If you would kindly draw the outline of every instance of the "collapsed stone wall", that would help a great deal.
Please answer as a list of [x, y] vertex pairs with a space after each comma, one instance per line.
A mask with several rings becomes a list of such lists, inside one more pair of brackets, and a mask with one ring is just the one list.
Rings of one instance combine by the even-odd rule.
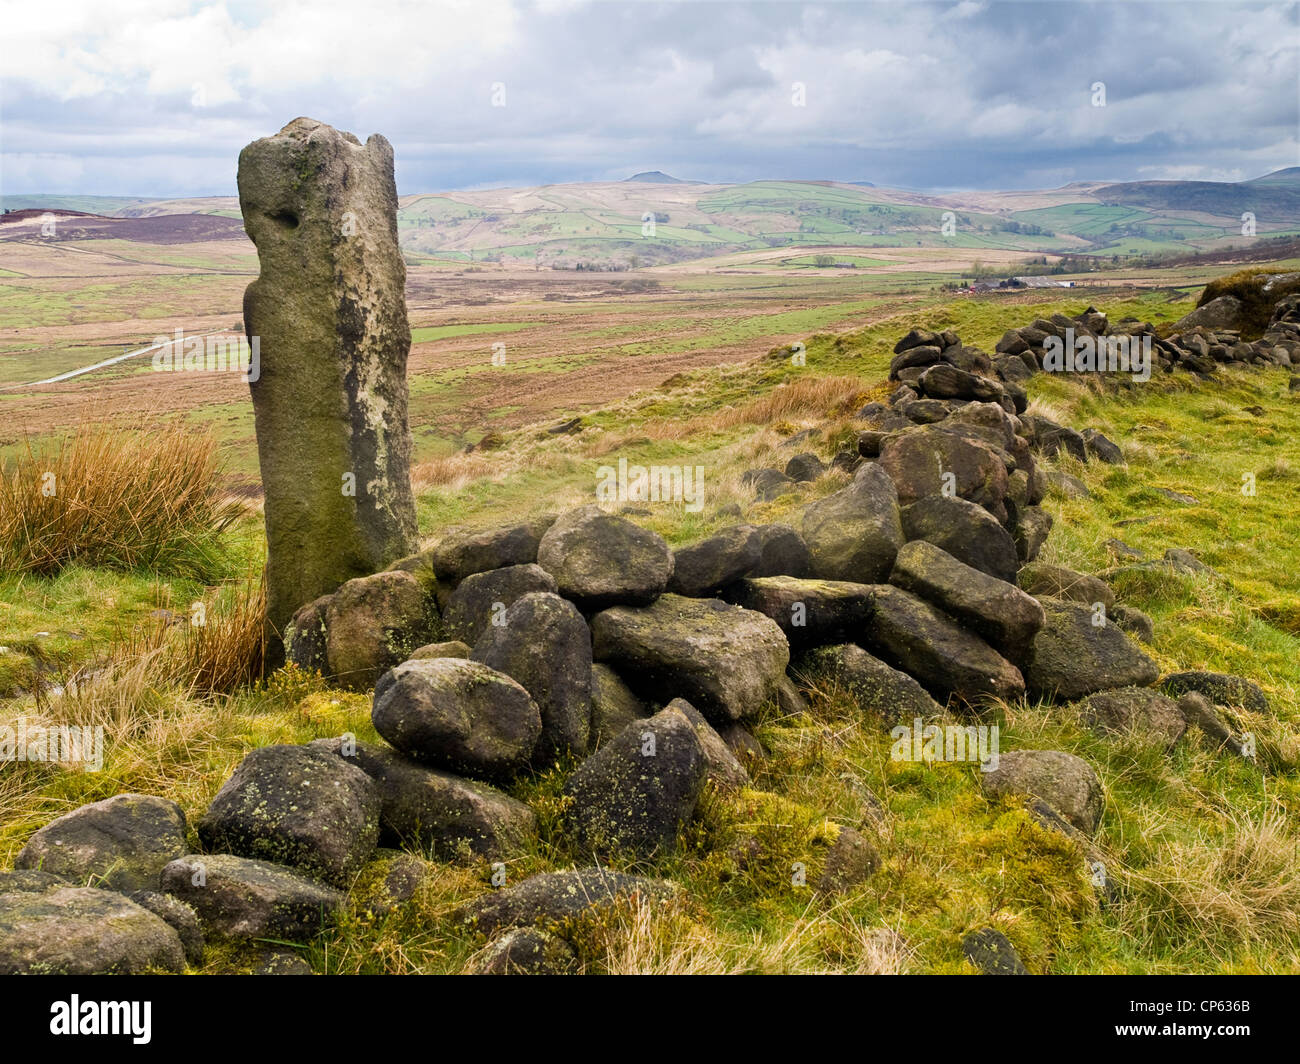
[[[1100, 733], [1138, 731], [1168, 750], [1194, 725], [1229, 755], [1246, 752], [1217, 707], [1269, 708], [1262, 691], [1250, 679], [1195, 671], [1164, 676], [1140, 645], [1154, 638], [1151, 618], [1119, 602], [1106, 580], [1036, 561], [1053, 523], [1041, 505], [1050, 481], [1038, 459], [1064, 451], [1083, 461], [1122, 462], [1114, 442], [1028, 414], [1023, 378], [1041, 367], [1048, 336], [1111, 334], [1105, 316], [1092, 309], [1008, 331], [990, 356], [948, 332], [911, 331], [896, 344], [890, 400], [863, 408], [856, 452], [839, 452], [829, 464], [849, 476], [847, 486], [805, 504], [791, 523], [738, 524], [675, 551], [658, 535], [594, 506], [486, 531], [458, 531], [385, 571], [358, 578], [298, 609], [285, 634], [289, 660], [373, 696], [372, 720], [384, 746], [343, 737], [251, 751], [197, 823], [201, 853], [190, 852], [184, 813], [166, 798], [127, 794], [77, 809], [39, 830], [0, 880], [0, 972], [177, 970], [201, 957], [204, 937], [308, 939], [338, 916], [362, 872], [381, 860], [386, 905], [410, 898], [422, 874], [419, 862], [379, 847], [415, 849], [446, 860], [509, 861], [537, 841], [536, 813], [508, 791], [521, 774], [578, 758], [564, 786], [570, 845], [597, 863], [616, 856], [650, 860], [670, 852], [708, 787], [735, 791], [751, 784], [748, 766], [766, 755], [750, 725], [773, 706], [790, 715], [806, 708], [800, 677], [831, 676], [879, 726], [978, 718], [994, 700], [1073, 702]], [[460, 918], [494, 938], [480, 970], [572, 971], [577, 956], [553, 927], [587, 909], [634, 896], [653, 903], [675, 897], [674, 884], [593, 866], [508, 884], [465, 905]], [[1102, 785], [1090, 764], [1065, 751], [1007, 751], [979, 779], [988, 796], [1019, 795], [1036, 821], [1075, 840], [1088, 859], [1103, 810]], [[1285, 365], [1300, 348], [1297, 305], [1279, 305], [1271, 335], [1253, 345], [1229, 344], [1230, 334], [1195, 326], [1157, 344], [1161, 368], [1210, 372], [1219, 361]], [[873, 842], [852, 828], [835, 828], [810, 886], [829, 894], [869, 878], [880, 865]], [[760, 498], [775, 498], [827, 473], [822, 457], [806, 452], [748, 476]], [[1006, 939], [988, 929], [968, 937], [966, 954], [986, 970], [1024, 971]], [[1173, 550], [1164, 564], [1186, 567], [1196, 560]], [[1120, 323], [1130, 336], [1150, 336], [1149, 325]], [[111, 916], [121, 933], [97, 932]]]

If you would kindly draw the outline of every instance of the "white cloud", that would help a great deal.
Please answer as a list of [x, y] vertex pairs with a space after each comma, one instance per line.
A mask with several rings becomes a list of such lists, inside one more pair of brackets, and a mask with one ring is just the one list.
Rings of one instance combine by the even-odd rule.
[[[393, 139], [406, 189], [604, 176], [670, 156], [698, 175], [738, 179], [781, 173], [924, 185], [1023, 185], [1030, 174], [1120, 178], [1153, 168], [1253, 173], [1296, 162], [1297, 5], [1180, 7], [1164, 4], [768, 4], [467, 0], [375, 0], [361, 8], [353, 1], [64, 0], [48, 5], [2, 0], [0, 22], [8, 44], [3, 78], [5, 186], [11, 190], [128, 191], [168, 194], [233, 191], [234, 158], [242, 145], [305, 113], [365, 136], [378, 130]], [[1091, 107], [1089, 85], [1106, 81], [1107, 107]], [[490, 107], [490, 85], [505, 82], [508, 106]], [[791, 106], [791, 82], [807, 85], [806, 107]]]

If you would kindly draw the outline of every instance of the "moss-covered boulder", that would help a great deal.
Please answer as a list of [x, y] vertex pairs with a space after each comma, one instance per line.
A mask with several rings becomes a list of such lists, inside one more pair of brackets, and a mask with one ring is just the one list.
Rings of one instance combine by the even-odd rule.
[[251, 750], [222, 787], [198, 824], [198, 834], [206, 850], [286, 864], [336, 885], [344, 886], [369, 858], [378, 841], [380, 801], [375, 784], [363, 771], [311, 746], [277, 745]]
[[962, 941], [963, 954], [983, 975], [1030, 975], [1014, 947], [1002, 932], [992, 928], [985, 928], [967, 934]]
[[1176, 705], [1189, 726], [1196, 726], [1217, 749], [1226, 749], [1239, 756], [1243, 756], [1245, 748], [1215, 711], [1209, 700], [1197, 691], [1187, 691], [1178, 697]]
[[526, 690], [512, 678], [479, 662], [455, 658], [439, 658], [404, 662], [384, 675], [376, 686], [371, 720], [379, 734], [403, 754], [426, 764], [489, 780], [507, 778], [526, 766], [541, 736], [542, 722], [538, 707]]
[[1036, 600], [1012, 584], [994, 577], [961, 562], [940, 548], [924, 540], [916, 540], [906, 544], [899, 552], [889, 579], [891, 583], [929, 601], [988, 640], [994, 647], [1011, 660], [1019, 660], [1045, 621], [1044, 609]]
[[1268, 699], [1258, 684], [1247, 678], [1236, 675], [1203, 671], [1187, 671], [1168, 675], [1160, 680], [1159, 687], [1175, 697], [1191, 692], [1201, 694], [1211, 702], [1224, 707], [1239, 707], [1255, 713], [1268, 714], [1270, 710]]
[[597, 610], [616, 604], [643, 605], [654, 601], [666, 588], [673, 572], [673, 554], [662, 537], [623, 518], [605, 514], [598, 506], [590, 505], [562, 515], [543, 536], [538, 548], [538, 564], [555, 578], [561, 595], [575, 602], [585, 611]]
[[1155, 626], [1153, 618], [1144, 612], [1130, 605], [1117, 604], [1110, 610], [1110, 617], [1126, 634], [1146, 644], [1153, 644], [1155, 636]]
[[706, 765], [706, 781], [719, 789], [735, 789], [748, 786], [751, 782], [749, 773], [729, 744], [687, 700], [678, 698], [669, 703], [664, 709], [678, 712], [685, 715], [695, 729], [704, 752]]
[[699, 542], [675, 550], [673, 570], [667, 588], [672, 593], [696, 597], [710, 595], [750, 572], [761, 560], [761, 540], [755, 526], [737, 524]]
[[1241, 327], [1244, 305], [1242, 300], [1233, 295], [1224, 294], [1213, 297], [1201, 303], [1192, 311], [1185, 315], [1172, 326], [1173, 331], [1180, 333], [1194, 328], [1206, 328], [1212, 330], [1237, 330]]
[[1090, 765], [1077, 756], [1062, 751], [1042, 750], [1023, 750], [999, 753], [995, 766], [980, 772], [980, 781], [985, 793], [992, 798], [1010, 794], [1030, 796], [1044, 800], [1075, 827], [1090, 836], [1095, 832], [1103, 812], [1103, 793], [1100, 781]]
[[592, 647], [590, 630], [575, 605], [549, 592], [535, 592], [524, 595], [503, 614], [503, 624], [487, 627], [470, 657], [516, 680], [531, 695], [541, 715], [542, 730], [532, 756], [535, 764], [548, 764], [567, 751], [581, 755], [587, 752], [590, 732]]
[[123, 891], [156, 889], [163, 866], [186, 852], [186, 818], [177, 803], [158, 797], [136, 794], [124, 794], [77, 808], [38, 830], [19, 853], [14, 863], [17, 869], [39, 869], [78, 884], [85, 884]]
[[0, 894], [0, 975], [31, 974], [93, 975], [98, 974], [139, 974], [151, 971], [180, 972], [185, 968], [185, 952], [176, 931], [163, 919], [118, 893], [94, 888], [66, 887], [47, 891]]
[[669, 903], [679, 896], [679, 888], [670, 881], [620, 873], [601, 867], [589, 867], [574, 870], [534, 875], [513, 886], [491, 892], [471, 902], [456, 913], [459, 921], [489, 936], [503, 927], [565, 925], [608, 910], [620, 904], [644, 903], [654, 905]]
[[899, 502], [894, 483], [881, 466], [868, 464], [861, 467], [846, 488], [811, 503], [804, 508], [801, 532], [811, 554], [813, 575], [820, 579], [870, 584], [884, 579], [892, 566], [895, 554], [904, 541], [899, 514]]
[[203, 963], [205, 942], [197, 915], [193, 908], [173, 895], [153, 890], [142, 890], [129, 893], [130, 900], [153, 913], [166, 922], [177, 934], [182, 944], [187, 962], [196, 968]]
[[1020, 671], [983, 640], [925, 601], [900, 588], [885, 584], [876, 590], [874, 623], [866, 637], [870, 647], [888, 662], [912, 675], [938, 699], [955, 698], [974, 705], [987, 698], [1014, 700], [1024, 695], [1025, 683]]
[[841, 581], [777, 576], [742, 579], [726, 589], [723, 596], [731, 603], [766, 615], [779, 626], [794, 650], [855, 639], [868, 626], [873, 610], [873, 585]]
[[592, 620], [593, 650], [596, 660], [611, 664], [634, 689], [662, 701], [683, 696], [716, 725], [754, 715], [772, 698], [789, 662], [789, 644], [778, 625], [762, 614], [713, 600], [664, 595], [648, 607], [618, 606], [599, 613]]
[[1003, 581], [1014, 582], [1020, 561], [1014, 537], [994, 516], [981, 506], [964, 499], [935, 494], [904, 508], [901, 517], [907, 541], [923, 540], [938, 547], [964, 564]]
[[1087, 724], [1102, 733], [1134, 736], [1171, 749], [1184, 734], [1187, 724], [1183, 714], [1174, 700], [1154, 689], [1142, 687], [1126, 687], [1094, 693], [1079, 703], [1078, 708]]
[[413, 854], [390, 850], [377, 850], [373, 861], [367, 865], [353, 885], [349, 895], [359, 907], [377, 915], [392, 913], [416, 898], [422, 887], [436, 874], [436, 866]]
[[305, 941], [334, 923], [343, 908], [344, 894], [289, 867], [222, 853], [185, 856], [165, 866], [161, 882], [162, 889], [194, 908], [208, 937], [243, 939], [263, 938]]
[[467, 576], [449, 596], [443, 614], [442, 632], [445, 638], [464, 642], [472, 648], [491, 627], [501, 627], [505, 621], [505, 611], [526, 594], [537, 592], [556, 592], [557, 588], [554, 578], [535, 563], [505, 567]]
[[352, 578], [372, 573], [416, 548], [416, 514], [409, 478], [411, 448], [406, 371], [411, 336], [405, 305], [405, 264], [398, 243], [392, 146], [377, 134], [362, 145], [354, 136], [308, 118], [297, 118], [275, 135], [251, 143], [239, 154], [238, 183], [243, 223], [258, 252], [260, 272], [244, 296], [245, 330], [260, 341], [260, 372], [250, 381], [265, 502], [268, 623], [277, 640], [296, 609]]
[[885, 663], [854, 644], [842, 644], [820, 648], [809, 653], [800, 662], [800, 671], [826, 677], [843, 688], [865, 712], [891, 725], [902, 723], [911, 724], [915, 718], [932, 721], [945, 715], [945, 711], [913, 677]]
[[332, 594], [321, 596], [298, 609], [293, 615], [283, 634], [285, 657], [287, 661], [310, 673], [329, 674], [326, 616]]
[[527, 805], [486, 784], [429, 768], [380, 745], [330, 739], [317, 741], [311, 745], [329, 750], [364, 771], [374, 782], [380, 798], [380, 841], [388, 845], [427, 848], [443, 859], [455, 859], [475, 855], [494, 859], [519, 855], [536, 833], [536, 818]]
[[75, 885], [62, 877], [39, 869], [14, 869], [0, 872], [0, 894], [27, 892], [38, 893]]
[[867, 880], [880, 867], [880, 858], [873, 844], [859, 832], [846, 826], [837, 825], [836, 837], [826, 853], [821, 873], [817, 881], [817, 890], [826, 893], [842, 893]]
[[1041, 599], [1047, 619], [1033, 640], [1025, 662], [1025, 677], [1031, 697], [1072, 701], [1099, 691], [1132, 686], [1147, 687], [1159, 677], [1159, 668], [1118, 626], [1108, 621], [1103, 612], [1081, 603], [1046, 597]]
[[1208, 283], [1198, 300], [1197, 309], [1174, 325], [1172, 330], [1177, 333], [1198, 325], [1215, 330], [1226, 329], [1239, 330], [1244, 339], [1253, 339], [1263, 334], [1272, 318], [1277, 304], [1288, 296], [1300, 293], [1300, 273], [1265, 267], [1255, 267], [1238, 271], [1215, 279]]
[[530, 564], [537, 561], [539, 545], [543, 535], [555, 521], [555, 515], [544, 515], [520, 524], [483, 529], [454, 529], [447, 532], [439, 542], [420, 556], [436, 575], [438, 581], [453, 588], [466, 578], [474, 574], [507, 567]]
[[466, 974], [493, 975], [568, 975], [577, 969], [578, 961], [573, 947], [558, 935], [536, 928], [515, 928], [492, 940], [473, 961]]
[[425, 586], [415, 575], [402, 571], [387, 571], [349, 581], [329, 599], [325, 611], [327, 660], [330, 676], [352, 690], [370, 689], [386, 670], [406, 659], [410, 652], [433, 639], [437, 624], [436, 607]]
[[1008, 476], [1005, 459], [1001, 449], [961, 431], [953, 431], [942, 425], [927, 425], [890, 436], [882, 445], [879, 463], [895, 484], [900, 505], [907, 506], [931, 495], [952, 494], [986, 508], [1001, 520], [1006, 516], [1003, 501], [1008, 491]]
[[692, 816], [709, 768], [704, 747], [690, 718], [670, 706], [646, 720], [630, 724], [579, 766], [565, 785], [564, 794], [572, 800], [567, 814], [575, 844], [584, 851], [601, 856], [620, 854], [648, 857], [673, 851], [679, 831]]

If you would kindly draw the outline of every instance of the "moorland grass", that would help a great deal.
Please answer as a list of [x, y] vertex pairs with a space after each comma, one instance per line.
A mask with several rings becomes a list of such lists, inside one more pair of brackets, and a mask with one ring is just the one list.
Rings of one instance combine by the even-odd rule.
[[[1085, 481], [1090, 497], [1046, 499], [1056, 524], [1044, 558], [1092, 572], [1119, 564], [1106, 541], [1118, 537], [1156, 559], [1170, 546], [1193, 549], [1218, 575], [1135, 569], [1114, 578], [1120, 599], [1156, 619], [1153, 655], [1165, 670], [1208, 667], [1258, 679], [1272, 703], [1269, 715], [1224, 710], [1234, 730], [1255, 734], [1262, 755], [1254, 763], [1225, 755], [1194, 729], [1168, 755], [1135, 735], [1101, 737], [1069, 706], [994, 703], [981, 716], [1000, 729], [1001, 749], [1048, 748], [1073, 752], [1095, 766], [1107, 797], [1093, 855], [1034, 822], [1015, 800], [985, 798], [976, 765], [892, 761], [889, 729], [825, 675], [801, 673], [809, 708], [788, 715], [766, 706], [754, 730], [773, 755], [752, 766], [753, 785], [740, 793], [709, 792], [675, 854], [653, 861], [614, 861], [614, 867], [671, 878], [684, 886], [684, 901], [668, 911], [627, 908], [573, 930], [589, 972], [970, 972], [960, 941], [972, 929], [994, 925], [1009, 937], [1031, 971], [1043, 973], [1288, 972], [1300, 971], [1300, 638], [1297, 634], [1295, 464], [1286, 449], [1300, 427], [1300, 402], [1287, 391], [1285, 371], [1252, 369], [1201, 382], [1183, 374], [1128, 388], [1040, 376], [1029, 383], [1036, 405], [1077, 427], [1095, 426], [1122, 445], [1127, 465], [1049, 461]], [[809, 337], [808, 364], [798, 376], [781, 348], [745, 365], [702, 370], [587, 415], [579, 435], [549, 438], [538, 425], [507, 434], [499, 451], [449, 456], [419, 476], [421, 529], [500, 523], [590, 500], [597, 465], [615, 458], [705, 465], [709, 492], [703, 511], [661, 506], [646, 522], [675, 543], [687, 542], [736, 520], [728, 503], [741, 502], [748, 521], [797, 520], [800, 505], [845, 483], [838, 473], [771, 502], [755, 502], [739, 475], [757, 465], [781, 465], [793, 452], [782, 441], [797, 430], [816, 430], [805, 446], [827, 456], [853, 432], [844, 402], [879, 396], [893, 342], [908, 326], [951, 327], [982, 347], [1034, 315], [1084, 309], [1076, 296], [1008, 305], [972, 300], [911, 311], [856, 333]], [[348, 733], [374, 741], [367, 696], [339, 691], [290, 667], [261, 682], [205, 694], [150, 650], [97, 683], [15, 702], [3, 712], [103, 724], [111, 730], [105, 770], [98, 774], [27, 764], [0, 775], [0, 864], [7, 864], [34, 828], [76, 805], [128, 789], [173, 796], [194, 821], [248, 748]], [[359, 890], [342, 924], [302, 951], [321, 972], [455, 972], [469, 966], [484, 943], [455, 922], [456, 908], [491, 887], [486, 863], [439, 861], [411, 905], [382, 916]], [[508, 882], [582, 862], [562, 830], [564, 776], [572, 761], [511, 785], [539, 816], [539, 839], [507, 867]], [[840, 825], [861, 831], [878, 850], [882, 867], [868, 882], [836, 897], [818, 895], [790, 874], [801, 863], [811, 884]], [[1151, 294], [1097, 302], [1113, 315], [1168, 322], [1191, 303]], [[207, 970], [251, 964], [247, 954], [218, 946]], [[1103, 905], [1092, 882], [1098, 857], [1115, 897]], [[1153, 489], [1164, 487], [1195, 497], [1196, 504], [1176, 504]], [[1243, 472], [1255, 472], [1256, 494], [1242, 495]]]

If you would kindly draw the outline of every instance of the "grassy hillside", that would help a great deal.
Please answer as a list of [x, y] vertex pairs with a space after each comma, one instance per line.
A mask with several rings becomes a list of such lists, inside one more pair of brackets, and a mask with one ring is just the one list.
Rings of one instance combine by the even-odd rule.
[[[1260, 681], [1274, 707], [1270, 717], [1235, 714], [1231, 723], [1258, 736], [1265, 766], [1219, 757], [1195, 731], [1168, 757], [1132, 739], [1100, 739], [1067, 707], [1016, 704], [994, 707], [1003, 747], [1070, 750], [1094, 764], [1107, 792], [1098, 845], [1120, 897], [1101, 908], [1076, 845], [1036, 825], [1015, 802], [986, 800], [973, 765], [893, 762], [887, 730], [824, 676], [805, 674], [810, 710], [790, 717], [770, 711], [756, 730], [773, 755], [755, 767], [752, 790], [710, 797], [676, 856], [634, 869], [678, 880], [690, 900], [667, 916], [625, 913], [583, 932], [586, 971], [970, 972], [959, 945], [965, 931], [991, 925], [1007, 934], [1032, 972], [1300, 972], [1300, 574], [1296, 569], [1299, 401], [1282, 370], [1223, 373], [1207, 384], [1186, 376], [1118, 391], [1039, 374], [1029, 385], [1035, 409], [1077, 427], [1096, 426], [1123, 446], [1125, 466], [1058, 460], [1054, 466], [1085, 481], [1088, 498], [1048, 497], [1056, 525], [1045, 558], [1093, 573], [1115, 565], [1112, 538], [1157, 557], [1169, 546], [1193, 549], [1218, 575], [1135, 574], [1118, 582], [1120, 598], [1155, 617], [1154, 655], [1163, 667], [1236, 671]], [[211, 601], [212, 616], [238, 617], [260, 546], [256, 513], [225, 532], [222, 581], [193, 570], [149, 571], [75, 565], [56, 576], [8, 576], [0, 580], [0, 657], [63, 685], [79, 667], [116, 657], [123, 666], [104, 682], [12, 700], [2, 713], [106, 723], [110, 740], [104, 772], [89, 775], [26, 763], [0, 777], [0, 866], [6, 866], [33, 829], [72, 806], [126, 790], [171, 795], [195, 819], [250, 746], [351, 733], [374, 741], [368, 701], [286, 669], [261, 686], [209, 689], [178, 669], [185, 627], [140, 646], [156, 608], [183, 613], [196, 598]], [[807, 367], [792, 367], [784, 349], [676, 373], [663, 383], [587, 409], [578, 435], [547, 436], [544, 422], [504, 430], [499, 449], [446, 456], [416, 467], [421, 531], [430, 536], [452, 524], [487, 525], [590, 501], [598, 465], [618, 460], [704, 466], [706, 504], [701, 514], [666, 506], [638, 519], [680, 545], [735, 521], [734, 503], [752, 523], [789, 519], [807, 499], [843, 485], [834, 474], [774, 502], [757, 502], [739, 477], [751, 467], [785, 464], [791, 435], [811, 429], [809, 445], [825, 458], [854, 434], [852, 411], [892, 389], [884, 381], [894, 340], [912, 325], [952, 329], [988, 350], [1005, 329], [1054, 312], [1079, 313], [1082, 302], [1034, 292], [1012, 302], [927, 298], [891, 308], [881, 301], [869, 327], [807, 335]], [[389, 917], [357, 905], [339, 928], [303, 952], [317, 972], [460, 971], [482, 943], [451, 924], [451, 909], [488, 888], [486, 866], [441, 863], [413, 904]], [[884, 864], [868, 883], [830, 901], [790, 882], [791, 862], [808, 861], [811, 882], [839, 823], [872, 837]], [[513, 790], [539, 814], [541, 841], [508, 869], [511, 881], [576, 861], [559, 826], [562, 767], [519, 782]], [[1192, 304], [1149, 292], [1097, 303], [1110, 314], [1167, 322]], [[739, 866], [729, 848], [742, 833], [760, 839], [760, 858]], [[247, 963], [221, 948], [210, 953], [209, 971]], [[1195, 497], [1195, 503], [1173, 504], [1160, 488]], [[1256, 475], [1256, 495], [1240, 493], [1245, 472]]]

